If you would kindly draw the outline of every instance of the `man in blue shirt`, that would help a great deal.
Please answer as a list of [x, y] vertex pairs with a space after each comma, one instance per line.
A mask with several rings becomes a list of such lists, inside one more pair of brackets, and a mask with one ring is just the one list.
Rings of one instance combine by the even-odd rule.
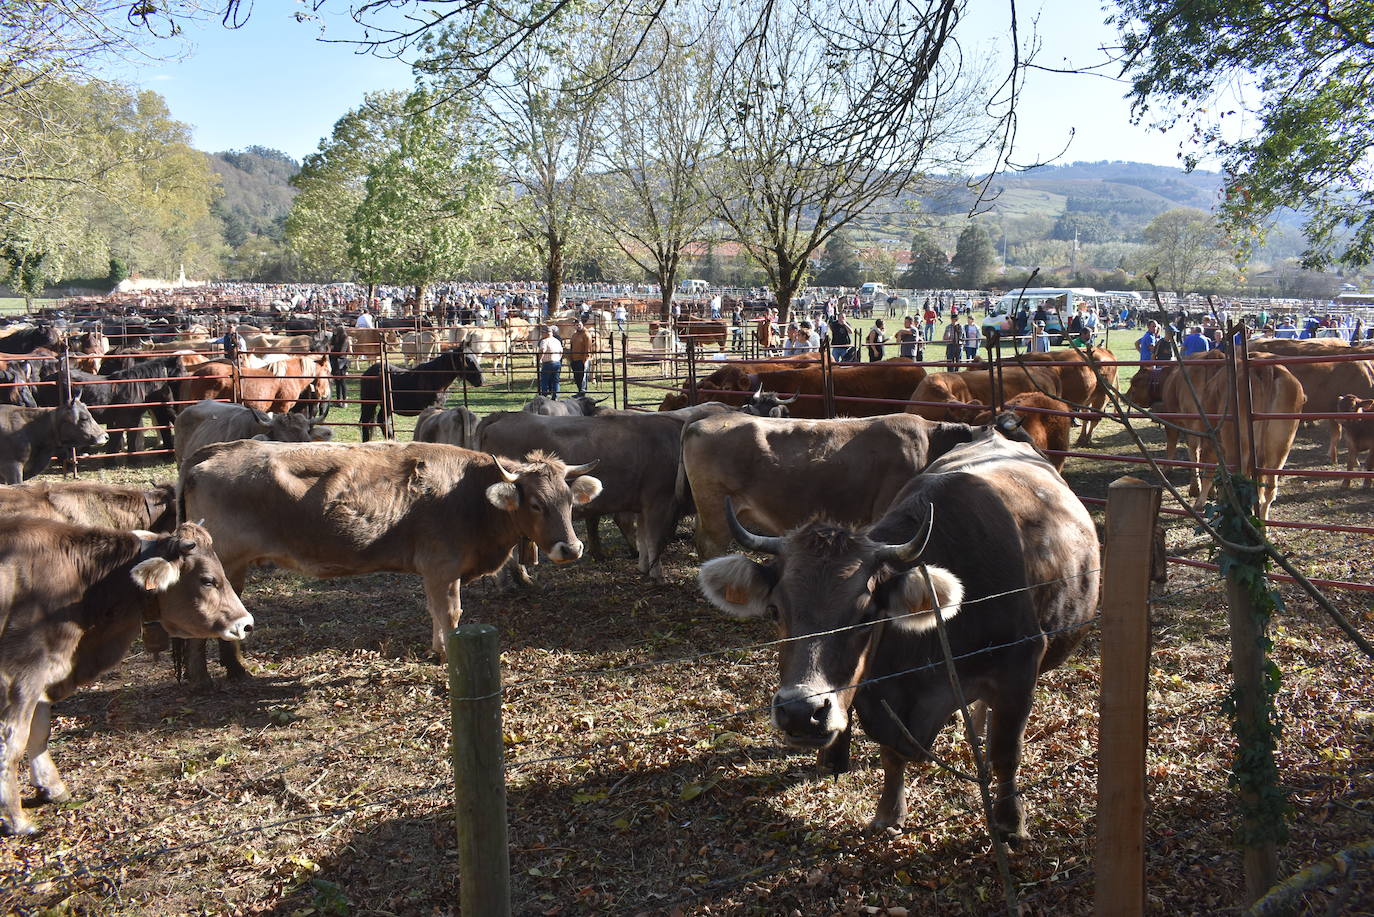
[[1297, 330], [1293, 323], [1292, 319], [1286, 317], [1281, 322], [1275, 333], [1275, 338], [1294, 339], [1297, 337]]
[[1182, 345], [1182, 353], [1185, 358], [1200, 353], [1205, 353], [1213, 348], [1210, 341], [1203, 335], [1201, 327], [1195, 326], [1190, 329], [1190, 333], [1184, 338]]
[[1149, 320], [1147, 324], [1147, 331], [1134, 343], [1139, 353], [1140, 360], [1145, 361], [1153, 360], [1155, 347], [1159, 341], [1159, 329], [1156, 320]]

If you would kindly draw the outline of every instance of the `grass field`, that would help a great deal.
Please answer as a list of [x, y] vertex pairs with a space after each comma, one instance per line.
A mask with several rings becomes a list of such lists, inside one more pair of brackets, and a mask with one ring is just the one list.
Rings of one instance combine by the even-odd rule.
[[[699, 596], [689, 520], [669, 547], [664, 586], [641, 580], [618, 533], [609, 538], [613, 560], [537, 569], [535, 591], [506, 593], [489, 580], [464, 587], [465, 618], [501, 628], [514, 901], [516, 914], [798, 915], [1006, 913], [974, 791], [953, 776], [924, 766], [909, 772], [909, 827], [896, 837], [864, 835], [881, 783], [876, 746], [858, 737], [854, 772], [838, 780], [818, 779], [811, 756], [782, 747], [762, 713], [778, 677], [769, 624], [724, 619]], [[39, 914], [456, 914], [457, 872], [444, 671], [426, 659], [430, 631], [418, 579], [388, 574], [321, 582], [265, 569], [252, 574], [244, 599], [260, 623], [247, 649], [257, 677], [196, 697], [177, 684], [167, 663], [137, 651], [123, 666], [57, 707], [54, 754], [76, 796], [71, 803], [39, 810], [37, 838], [0, 842], [0, 910]], [[1243, 886], [1227, 784], [1228, 732], [1219, 710], [1227, 685], [1225, 596], [1212, 573], [1174, 569], [1170, 583], [1156, 588], [1150, 694], [1148, 873], [1150, 914], [1233, 914]], [[1374, 731], [1368, 689], [1374, 669], [1309, 601], [1285, 587], [1286, 606], [1274, 635], [1284, 733], [1279, 767], [1294, 807], [1292, 838], [1282, 851], [1284, 873], [1369, 836], [1374, 803]], [[1068, 663], [1043, 679], [1027, 734], [1023, 776], [1032, 842], [1013, 854], [1011, 868], [1030, 915], [1091, 914], [1099, 669], [1095, 631]], [[1335, 481], [1289, 479], [1275, 504], [1276, 519], [1374, 522], [1374, 490], [1343, 491]], [[1370, 538], [1276, 531], [1275, 538], [1302, 568], [1317, 576], [1370, 581]], [[1074, 458], [1064, 476], [1081, 495], [1103, 497], [1109, 482], [1140, 467]], [[532, 392], [494, 379], [468, 397], [477, 413], [519, 405]], [[1334, 913], [1368, 913], [1374, 885], [1367, 870], [1350, 873], [1351, 894]], [[1290, 465], [1326, 468], [1322, 432], [1301, 434]], [[1374, 613], [1367, 595], [1333, 592], [1334, 603], [1369, 632]], [[1096, 449], [1105, 456], [1134, 454], [1123, 427], [1106, 420]], [[1191, 525], [1169, 523], [1170, 550], [1201, 557]], [[964, 769], [973, 767], [963, 742], [947, 729], [936, 751]], [[95, 473], [110, 480], [149, 480], [170, 475], [163, 467]], [[1320, 891], [1304, 901], [1307, 912], [1324, 913], [1333, 897]], [[642, 386], [634, 401], [657, 397]]]

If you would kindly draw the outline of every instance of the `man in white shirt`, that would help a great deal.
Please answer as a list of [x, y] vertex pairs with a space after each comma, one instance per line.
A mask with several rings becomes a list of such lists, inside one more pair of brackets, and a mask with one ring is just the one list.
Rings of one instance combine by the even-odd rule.
[[556, 335], [554, 326], [546, 326], [545, 336], [538, 344], [539, 370], [539, 393], [556, 400], [560, 386], [561, 364], [563, 352], [563, 347]]
[[356, 327], [361, 328], [374, 328], [375, 324], [370, 311], [365, 307], [359, 315], [356, 321]]

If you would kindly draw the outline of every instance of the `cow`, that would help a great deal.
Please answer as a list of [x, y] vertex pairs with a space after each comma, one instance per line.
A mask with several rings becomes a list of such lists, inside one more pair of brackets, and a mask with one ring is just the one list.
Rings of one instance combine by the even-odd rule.
[[478, 416], [469, 409], [461, 407], [446, 410], [436, 407], [428, 407], [420, 414], [412, 437], [413, 441], [443, 443], [469, 449], [477, 448], [476, 430], [478, 423]]
[[995, 424], [1000, 431], [1008, 433], [1018, 428], [1028, 436], [1031, 442], [1061, 474], [1067, 458], [1063, 453], [1069, 449], [1069, 418], [1062, 413], [1066, 408], [1061, 401], [1037, 392], [1026, 392], [1006, 400], [1003, 411], [995, 417], [991, 412], [984, 412], [973, 419], [975, 425]]
[[[588, 474], [595, 463], [569, 466], [556, 457], [536, 452], [509, 466], [491, 456], [446, 445], [426, 443], [298, 444], [247, 440], [209, 446], [196, 453], [181, 475], [182, 518], [203, 519], [231, 582], [240, 592], [251, 564], [268, 563], [323, 578], [382, 572], [402, 572], [422, 575], [432, 624], [432, 649], [442, 657], [445, 631], [457, 625], [461, 614], [460, 583], [497, 571], [521, 536], [534, 541], [556, 564], [578, 560], [584, 548], [572, 529], [571, 507], [592, 502], [602, 490], [601, 482]], [[202, 646], [192, 645], [187, 672], [198, 685], [208, 683]], [[247, 675], [236, 651], [224, 660], [232, 678]]]
[[381, 355], [384, 347], [394, 349], [400, 345], [400, 335], [394, 330], [375, 328], [367, 328], [345, 327], [345, 331], [351, 343], [351, 352], [368, 357], [377, 357]]
[[[949, 371], [932, 373], [921, 380], [910, 395], [911, 404], [905, 408], [906, 412], [938, 421], [969, 422], [979, 413], [981, 406], [993, 404], [992, 380], [986, 369], [961, 372]], [[1060, 395], [1060, 377], [1052, 367], [1024, 367], [1004, 365], [997, 374], [1003, 400], [1027, 392], [1043, 392], [1053, 396]]]
[[899, 827], [905, 818], [904, 773], [907, 762], [927, 761], [938, 734], [958, 709], [937, 632], [937, 613], [944, 623], [964, 697], [988, 709], [987, 752], [997, 783], [993, 812], [996, 829], [1014, 843], [1026, 839], [1025, 812], [1016, 785], [1023, 739], [1038, 675], [1061, 664], [1078, 644], [1097, 606], [1099, 549], [1092, 520], [1074, 493], [1030, 445], [1006, 440], [989, 428], [950, 450], [909, 481], [877, 522], [863, 531], [831, 522], [812, 521], [781, 536], [761, 536], [747, 530], [726, 506], [726, 519], [744, 548], [772, 556], [762, 563], [740, 554], [708, 561], [700, 570], [701, 589], [715, 606], [734, 616], [768, 616], [778, 623], [780, 684], [772, 702], [773, 722], [791, 746], [826, 750], [848, 740], [852, 705], [865, 732], [880, 745], [884, 782], [872, 828]]
[[416, 363], [433, 358], [439, 351], [438, 336], [433, 330], [407, 332], [401, 336], [401, 351], [404, 362]]
[[[1132, 378], [1126, 393], [1126, 400], [1132, 404], [1164, 415], [1197, 414], [1200, 406], [1202, 388], [1217, 373], [1224, 373], [1224, 365], [1219, 361], [1225, 356], [1216, 350], [1186, 358], [1182, 363], [1173, 362], [1152, 366], [1142, 366]], [[1164, 425], [1166, 460], [1174, 460], [1182, 431], [1180, 419], [1175, 418]], [[1181, 364], [1186, 372], [1178, 372]]]
[[64, 521], [78, 525], [125, 530], [142, 530], [165, 533], [173, 530], [176, 520], [175, 485], [169, 482], [150, 486], [120, 485], [91, 481], [52, 480], [0, 487], [0, 518], [22, 515]]
[[[543, 416], [521, 412], [502, 412], [486, 416], [477, 427], [478, 449], [501, 456], [517, 457], [535, 449], [566, 456], [571, 460], [598, 461], [604, 487], [599, 497], [579, 507], [578, 515], [587, 517], [588, 545], [594, 558], [604, 558], [599, 535], [599, 518], [604, 515], [614, 515], [627, 539], [636, 542], [639, 572], [662, 583], [661, 555], [689, 501], [675, 498], [683, 425], [728, 408], [717, 403], [669, 412], [610, 412], [594, 416]], [[515, 569], [515, 576], [528, 581], [523, 569]]]
[[706, 417], [683, 429], [677, 491], [681, 501], [693, 500], [697, 511], [696, 548], [702, 560], [722, 555], [730, 544], [730, 532], [723, 509], [726, 497], [732, 500], [741, 518], [754, 528], [778, 534], [818, 516], [842, 523], [861, 525], [876, 520], [907, 481], [935, 457], [971, 437], [976, 429], [967, 425], [934, 422], [906, 413], [873, 418], [822, 420], [756, 418], [733, 413]]
[[676, 322], [675, 326], [676, 332], [683, 344], [695, 343], [698, 349], [708, 343], [715, 343], [721, 351], [726, 350], [729, 325], [725, 320], [701, 319], [683, 319]]
[[[1291, 362], [1281, 364], [1298, 379], [1307, 398], [1303, 413], [1330, 414], [1340, 411], [1338, 403], [1342, 395], [1351, 394], [1361, 398], [1374, 397], [1374, 360], [1345, 360], [1329, 362]], [[1341, 433], [1336, 420], [1328, 418], [1325, 422], [1327, 427], [1329, 462], [1337, 464]], [[1280, 359], [1289, 355], [1276, 350], [1251, 349], [1250, 360]], [[1351, 348], [1322, 347], [1317, 355], [1354, 353]], [[1307, 343], [1297, 341], [1287, 343]]]
[[[1215, 425], [1224, 456], [1218, 456], [1212, 438], [1204, 436], [1188, 436], [1192, 462], [1207, 463], [1225, 460], [1234, 468], [1252, 448], [1259, 468], [1281, 470], [1285, 465], [1300, 422], [1296, 419], [1253, 420], [1254, 441], [1252, 445], [1250, 427], [1237, 421], [1232, 408], [1233, 386], [1227, 372], [1213, 372], [1200, 391], [1202, 409], [1198, 412], [1200, 429]], [[1249, 375], [1251, 413], [1259, 414], [1293, 414], [1302, 410], [1305, 400], [1303, 388], [1292, 373], [1277, 365], [1250, 366]], [[1258, 517], [1265, 521], [1278, 492], [1279, 476], [1269, 473], [1259, 473]], [[1195, 508], [1201, 510], [1209, 498], [1214, 478], [1213, 474], [1203, 475], [1195, 466], [1191, 471], [1190, 493], [1196, 494]], [[1201, 415], [1221, 417], [1203, 424]]]
[[[1082, 425], [1076, 446], [1091, 446], [1091, 437], [1101, 419], [1099, 415], [1106, 403], [1108, 388], [1098, 384], [1098, 378], [1083, 352], [1069, 348], [1040, 353], [1021, 354], [1014, 358], [1018, 362], [1048, 362], [1068, 364], [1050, 367], [1059, 377], [1059, 389], [1062, 401], [1070, 405], [1085, 405], [1096, 414], [1082, 418]], [[1097, 368], [1107, 386], [1115, 387], [1118, 374], [1114, 353], [1105, 347], [1096, 346], [1091, 349], [1091, 358], [1100, 364]]]
[[50, 408], [30, 408], [0, 404], [0, 484], [16, 484], [41, 472], [46, 468], [55, 452], [68, 449], [83, 450], [108, 443], [108, 433], [95, 421], [87, 407], [78, 399], [66, 406]]
[[70, 796], [48, 749], [52, 705], [119, 662], [146, 621], [158, 621], [167, 632], [180, 637], [240, 640], [253, 630], [253, 619], [229, 585], [206, 530], [186, 523], [167, 535], [70, 525], [64, 522], [22, 517], [0, 520], [0, 551], [6, 559], [6, 574], [0, 589], [0, 821], [10, 834], [31, 834], [37, 830], [22, 812], [17, 775], [18, 763], [27, 752], [33, 784], [41, 801], [61, 802]]
[[598, 406], [605, 398], [598, 399], [583, 395], [576, 395], [560, 400], [541, 395], [532, 399], [521, 408], [523, 412], [547, 416], [594, 416], [603, 410]]
[[111, 431], [106, 451], [110, 453], [139, 453], [143, 451], [146, 431], [142, 429], [145, 414], [151, 413], [155, 420], [163, 450], [173, 449], [171, 426], [173, 422], [174, 379], [183, 375], [183, 365], [178, 355], [169, 355], [140, 361], [129, 367], [100, 376], [74, 370], [64, 374], [52, 367], [42, 379], [51, 385], [40, 387], [36, 396], [41, 406], [52, 407], [67, 403], [74, 391], [89, 408], [95, 419]]
[[[1361, 398], [1352, 394], [1345, 394], [1338, 400], [1337, 411], [1352, 415], [1350, 419], [1339, 419], [1342, 439], [1346, 447], [1347, 471], [1353, 471], [1357, 468], [1360, 454], [1369, 452], [1364, 471], [1374, 473], [1374, 398]], [[1374, 485], [1374, 478], [1365, 477], [1361, 488], [1367, 489]], [[1342, 488], [1349, 488], [1352, 480], [1347, 477], [1342, 484]]]
[[508, 355], [512, 349], [508, 330], [500, 328], [473, 328], [471, 329], [454, 329], [454, 331], [463, 330], [463, 335], [451, 337], [452, 343], [463, 344], [466, 348], [479, 362], [483, 356], [491, 356], [493, 370], [502, 371], [506, 368]]
[[[797, 401], [789, 410], [794, 417], [817, 419], [825, 416], [822, 367], [815, 365], [799, 367], [786, 364], [755, 369], [748, 364], [727, 364], [697, 383], [700, 398], [720, 401], [739, 408], [759, 387]], [[830, 372], [836, 413], [844, 416], [869, 417], [897, 412], [926, 375], [925, 368], [905, 359], [899, 358], [878, 363], [835, 366]], [[666, 395], [659, 410], [668, 410], [686, 405], [689, 399], [684, 391]]]
[[5, 368], [0, 370], [0, 404], [9, 404], [27, 407], [38, 407], [32, 388], [25, 372], [16, 368]]
[[214, 443], [250, 439], [256, 439], [280, 442], [314, 442], [331, 440], [333, 430], [299, 413], [266, 413], [248, 406], [216, 401], [201, 401], [189, 406], [178, 415], [175, 426], [175, 460], [178, 470], [201, 448]]

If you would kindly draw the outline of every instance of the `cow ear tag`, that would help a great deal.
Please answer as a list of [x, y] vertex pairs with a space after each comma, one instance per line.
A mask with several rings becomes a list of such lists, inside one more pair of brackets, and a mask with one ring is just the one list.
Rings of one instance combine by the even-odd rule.
[[735, 585], [729, 585], [724, 588], [723, 592], [723, 596], [728, 603], [742, 606], [748, 604], [749, 600], [749, 594], [746, 588]]

